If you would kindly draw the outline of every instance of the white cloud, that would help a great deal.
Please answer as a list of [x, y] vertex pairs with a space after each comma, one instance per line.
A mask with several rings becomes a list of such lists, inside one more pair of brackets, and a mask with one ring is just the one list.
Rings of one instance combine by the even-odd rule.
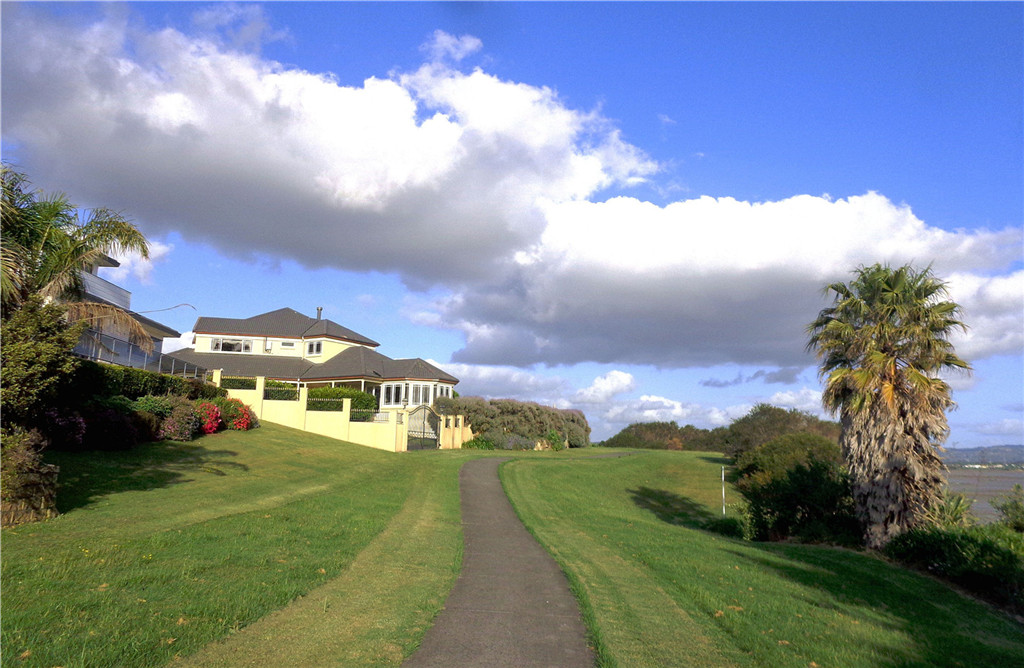
[[613, 370], [595, 379], [590, 386], [576, 392], [573, 400], [575, 404], [597, 404], [606, 403], [618, 395], [633, 390], [636, 386], [636, 381], [631, 374], [617, 370]]
[[1016, 437], [1019, 439], [1024, 438], [1024, 420], [1017, 418], [1013, 419], [1003, 419], [998, 421], [982, 424], [973, 430], [978, 433], [987, 435], [1008, 436]]
[[833, 419], [822, 409], [821, 396], [821, 390], [803, 387], [798, 390], [788, 390], [775, 393], [765, 402], [782, 408], [796, 409], [813, 414], [826, 419]]
[[180, 337], [169, 337], [163, 339], [162, 348], [163, 353], [168, 354], [180, 349], [192, 347], [195, 334], [193, 331], [188, 331], [181, 334]]
[[471, 35], [464, 35], [457, 37], [437, 29], [433, 34], [431, 40], [421, 46], [421, 50], [429, 54], [432, 60], [437, 61], [449, 58], [457, 63], [469, 55], [478, 52], [483, 46], [482, 41]]
[[[697, 197], [661, 205], [631, 197], [599, 197], [604, 190], [649, 180], [659, 167], [598, 112], [571, 108], [552, 88], [501, 79], [479, 68], [467, 73], [448, 63], [480, 50], [479, 39], [436, 33], [428, 51], [447, 60], [433, 60], [414, 70], [345, 87], [328, 74], [304, 71], [226, 47], [227, 38], [128, 29], [127, 21], [103, 20], [79, 29], [55, 25], [32, 7], [17, 4], [3, 14], [4, 139], [18, 144], [24, 170], [46, 176], [77, 200], [132, 211], [150, 234], [174, 229], [190, 240], [210, 241], [225, 253], [291, 258], [307, 266], [397, 273], [405, 283], [447, 293], [417, 320], [455, 329], [467, 339], [455, 362], [529, 367], [590, 361], [617, 365], [642, 364], [671, 368], [733, 364], [779, 368], [810, 366], [804, 327], [825, 304], [819, 290], [863, 262], [932, 262], [940, 275], [954, 275], [954, 296], [961, 300], [972, 331], [958, 344], [968, 358], [1019, 353], [1022, 347], [1021, 273], [999, 276], [1020, 257], [1022, 231], [945, 231], [916, 218], [911, 208], [873, 192], [845, 197], [798, 195], [777, 201], [749, 202], [727, 197]], [[215, 32], [248, 20], [253, 32], [237, 32], [240, 44], [268, 35], [259, 15], [221, 16], [214, 12], [204, 20]]]
[[151, 274], [155, 264], [165, 260], [175, 246], [171, 244], [166, 244], [156, 241], [150, 241], [149, 255], [148, 259], [144, 259], [136, 252], [132, 252], [115, 255], [114, 259], [118, 261], [121, 266], [110, 268], [100, 268], [101, 272], [105, 278], [116, 284], [121, 284], [131, 276], [144, 284], [151, 284]]

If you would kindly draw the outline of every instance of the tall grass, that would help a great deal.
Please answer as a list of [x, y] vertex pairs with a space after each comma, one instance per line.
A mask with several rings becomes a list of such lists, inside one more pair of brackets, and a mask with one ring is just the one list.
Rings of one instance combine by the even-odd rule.
[[698, 530], [721, 507], [720, 461], [705, 453], [649, 452], [621, 459], [598, 459], [571, 463], [516, 461], [502, 466], [503, 483], [523, 521], [563, 566], [579, 596], [602, 666], [742, 665], [801, 666], [1019, 665], [1024, 654], [1024, 629], [1012, 619], [933, 580], [862, 553], [832, 548], [802, 545], [749, 543]]

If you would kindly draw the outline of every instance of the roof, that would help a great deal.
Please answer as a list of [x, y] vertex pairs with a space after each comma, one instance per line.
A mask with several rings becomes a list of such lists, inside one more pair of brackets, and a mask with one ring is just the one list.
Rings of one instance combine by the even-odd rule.
[[339, 339], [373, 347], [378, 347], [379, 343], [332, 321], [310, 317], [289, 308], [284, 308], [243, 319], [208, 317], [199, 317], [193, 328], [194, 332], [204, 334], [224, 334], [246, 336], [264, 336], [290, 338], [326, 337]]
[[406, 359], [394, 360], [366, 347], [353, 347], [345, 350], [323, 363], [317, 364], [301, 358], [254, 354], [218, 353], [197, 353], [192, 347], [175, 351], [171, 354], [178, 359], [208, 369], [221, 369], [225, 376], [264, 376], [277, 379], [292, 379], [306, 381], [319, 381], [349, 379], [402, 380], [432, 380], [458, 384], [458, 379], [421, 359]]

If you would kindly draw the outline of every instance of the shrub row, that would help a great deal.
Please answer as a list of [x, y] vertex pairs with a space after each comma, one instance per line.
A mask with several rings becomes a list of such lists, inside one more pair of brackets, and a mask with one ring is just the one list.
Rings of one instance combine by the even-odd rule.
[[123, 395], [95, 400], [78, 411], [63, 413], [53, 410], [47, 413], [42, 429], [51, 446], [63, 450], [126, 450], [141, 442], [161, 440], [191, 441], [196, 435], [213, 433], [222, 429], [248, 430], [259, 425], [251, 409], [238, 400], [222, 397], [195, 400], [173, 395], [147, 395], [132, 401]]
[[351, 399], [351, 410], [376, 411], [378, 407], [377, 400], [372, 394], [349, 387], [319, 387], [308, 390], [307, 409], [311, 411], [343, 411], [343, 402], [345, 398]]
[[997, 604], [1005, 606], [1017, 614], [1024, 613], [1024, 536], [1004, 523], [956, 528], [929, 527], [912, 529], [893, 538], [884, 549], [886, 555], [902, 564], [922, 570], [951, 581]]
[[79, 397], [104, 397], [123, 396], [133, 400], [148, 395], [177, 395], [193, 399], [209, 399], [226, 396], [226, 390], [205, 382], [199, 379], [190, 379], [147, 371], [142, 369], [109, 365], [88, 361], [81, 361], [65, 384], [65, 403], [73, 406]]

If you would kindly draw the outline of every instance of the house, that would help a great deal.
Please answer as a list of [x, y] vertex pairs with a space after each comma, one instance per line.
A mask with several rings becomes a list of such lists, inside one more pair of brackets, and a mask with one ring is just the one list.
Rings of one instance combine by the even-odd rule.
[[[102, 320], [85, 331], [74, 351], [77, 355], [90, 359], [126, 366], [173, 373], [174, 362], [162, 354], [163, 338], [168, 337], [179, 337], [180, 333], [171, 328], [131, 310], [131, 292], [106, 280], [99, 275], [100, 267], [120, 267], [116, 260], [102, 254], [97, 261], [80, 274], [83, 289], [82, 300], [110, 304], [123, 310], [142, 326], [152, 340], [152, 350], [148, 352], [128, 341], [128, 333]], [[179, 361], [177, 372], [183, 367]]]
[[288, 307], [246, 318], [199, 317], [194, 326], [193, 347], [175, 351], [176, 358], [210, 370], [220, 370], [220, 377], [262, 377], [307, 388], [330, 386], [352, 387], [375, 395], [381, 409], [409, 409], [422, 405], [429, 405], [439, 396], [452, 396], [458, 379], [422, 359], [392, 359], [375, 351], [380, 343], [322, 317], [322, 308], [318, 308], [316, 317], [307, 316]]

